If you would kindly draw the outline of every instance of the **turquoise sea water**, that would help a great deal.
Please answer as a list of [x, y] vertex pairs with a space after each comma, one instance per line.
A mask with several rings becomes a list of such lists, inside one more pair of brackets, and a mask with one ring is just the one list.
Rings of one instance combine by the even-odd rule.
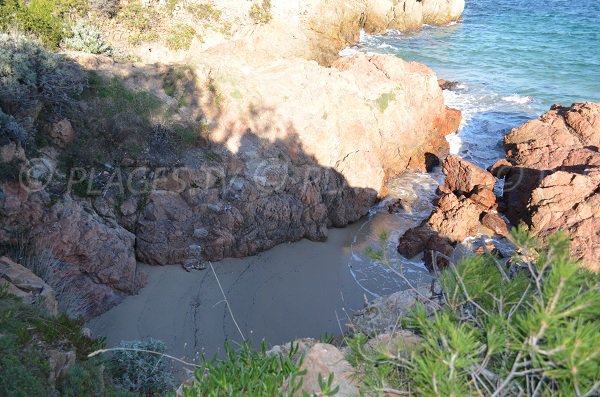
[[358, 47], [362, 51], [393, 54], [405, 59], [424, 63], [434, 69], [440, 78], [460, 81], [461, 89], [445, 94], [448, 104], [463, 110], [465, 119], [458, 137], [454, 138], [454, 149], [471, 160], [482, 165], [489, 165], [502, 154], [500, 141], [507, 130], [520, 124], [525, 120], [539, 115], [554, 103], [568, 105], [577, 101], [600, 101], [600, 0], [582, 0], [575, 2], [560, 0], [466, 0], [466, 8], [461, 22], [442, 27], [425, 27], [422, 31], [413, 33], [390, 33], [383, 36], [366, 36]]

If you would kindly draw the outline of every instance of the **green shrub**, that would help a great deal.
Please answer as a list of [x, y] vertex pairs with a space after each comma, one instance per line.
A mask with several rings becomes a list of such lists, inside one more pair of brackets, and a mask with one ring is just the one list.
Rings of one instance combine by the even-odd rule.
[[79, 51], [81, 51], [93, 54], [110, 54], [112, 50], [109, 43], [106, 42], [101, 32], [97, 29], [88, 25], [83, 21], [81, 20], [71, 27], [72, 36], [65, 40], [65, 45], [70, 48]]
[[110, 360], [110, 368], [116, 382], [123, 387], [128, 390], [148, 396], [163, 394], [172, 390], [174, 386], [173, 376], [170, 364], [164, 356], [147, 352], [165, 353], [166, 345], [162, 342], [154, 339], [150, 339], [146, 341], [122, 341], [117, 348], [125, 350], [116, 350]]
[[166, 39], [166, 44], [169, 49], [174, 50], [186, 50], [190, 48], [193, 39], [196, 35], [196, 31], [192, 26], [185, 24], [178, 24], [170, 30], [168, 35]]
[[134, 397], [139, 395], [135, 393], [130, 392], [112, 384], [112, 379], [106, 374], [104, 361], [95, 357], [86, 361], [77, 363], [70, 368], [59, 387], [61, 397]]
[[600, 275], [588, 271], [570, 257], [568, 239], [560, 234], [549, 238], [547, 247], [543, 247], [525, 233], [517, 229], [513, 237], [519, 250], [508, 266], [492, 255], [470, 257], [450, 266], [440, 277], [445, 305], [430, 318], [424, 306], [417, 306], [411, 315], [401, 320], [403, 327], [412, 330], [422, 337], [422, 342], [409, 354], [397, 355], [385, 354], [381, 355], [366, 354], [360, 350], [360, 342], [353, 345], [352, 362], [373, 391], [394, 387], [398, 393], [410, 392], [415, 395], [430, 396], [492, 395], [497, 396], [538, 395], [597, 395], [600, 384], [600, 333]]
[[57, 48], [64, 38], [68, 36], [68, 22], [76, 16], [85, 14], [87, 10], [87, 0], [81, 0], [4, 0], [0, 5], [0, 28], [5, 29], [15, 27], [27, 33], [37, 37], [47, 46], [51, 48]]
[[47, 380], [48, 373], [47, 368], [43, 361], [41, 354], [30, 351], [32, 350], [22, 348], [14, 336], [4, 335], [0, 339], [0, 374], [0, 395], [4, 396], [19, 397], [41, 396], [46, 394], [49, 388]]
[[[232, 350], [229, 344], [225, 343], [225, 359], [216, 358], [204, 361], [200, 368], [195, 371], [195, 382], [184, 390], [183, 396], [188, 397], [219, 396], [251, 396], [255, 397], [286, 396], [295, 396], [301, 385], [304, 371], [300, 372], [301, 361], [296, 360], [297, 352], [297, 345], [293, 347], [287, 355], [277, 354], [267, 354], [266, 345], [264, 341], [259, 351], [253, 350], [249, 344], [244, 343], [238, 351]], [[283, 391], [284, 387], [287, 381], [287, 391]]]
[[271, 0], [263, 0], [261, 4], [253, 4], [249, 11], [249, 15], [252, 20], [257, 24], [265, 24], [271, 21], [272, 17], [271, 8]]
[[21, 144], [25, 144], [28, 139], [28, 135], [27, 132], [13, 116], [5, 114], [0, 108], [0, 145], [4, 145], [8, 141], [20, 142]]
[[34, 42], [25, 38], [0, 33], [0, 105], [5, 113], [13, 115], [21, 123], [21, 119], [16, 115], [25, 113], [23, 117], [28, 118], [26, 110], [41, 101], [43, 105], [59, 113], [67, 107], [73, 104], [86, 85], [86, 76], [78, 65], [65, 59], [63, 56], [49, 52]]
[[[111, 380], [105, 376], [102, 382], [94, 385], [89, 382], [81, 382], [68, 375], [65, 381], [68, 386], [65, 390], [60, 384], [58, 394], [49, 383], [49, 367], [47, 359], [47, 350], [52, 349], [75, 349], [79, 361], [75, 368], [81, 367], [96, 374], [102, 373], [103, 363], [99, 360], [85, 361], [87, 354], [103, 346], [103, 340], [93, 341], [82, 334], [82, 321], [70, 319], [65, 316], [50, 317], [43, 308], [37, 305], [25, 305], [20, 299], [5, 293], [0, 293], [0, 395], [13, 397], [50, 396], [106, 396], [112, 394], [91, 392], [106, 383], [106, 390], [117, 390], [111, 386]], [[65, 393], [64, 390], [74, 391], [76, 383], [80, 393]]]
[[139, 32], [144, 32], [151, 31], [159, 16], [152, 8], [145, 7], [135, 0], [135, 2], [131, 2], [124, 7], [120, 9], [117, 15], [117, 19], [127, 27], [132, 30]]
[[186, 6], [186, 10], [192, 14], [195, 18], [201, 21], [205, 21], [210, 22], [210, 21], [215, 22], [219, 21], [222, 15], [222, 11], [214, 7], [214, 5], [210, 3], [201, 3], [199, 4], [191, 4]]

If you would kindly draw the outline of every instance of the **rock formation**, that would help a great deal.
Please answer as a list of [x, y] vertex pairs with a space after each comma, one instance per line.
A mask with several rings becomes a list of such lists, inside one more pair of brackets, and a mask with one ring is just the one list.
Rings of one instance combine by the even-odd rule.
[[509, 228], [506, 222], [497, 212], [497, 199], [493, 191], [496, 180], [492, 174], [457, 156], [451, 155], [443, 161], [442, 168], [446, 177], [444, 184], [439, 189], [441, 194], [430, 217], [419, 226], [408, 230], [399, 240], [398, 252], [407, 258], [411, 258], [423, 251], [425, 263], [428, 269], [432, 270], [436, 267], [441, 268], [445, 267], [452, 254], [454, 245], [461, 242], [468, 237], [483, 232], [491, 236], [495, 235], [508, 236]]
[[600, 213], [598, 209], [600, 201], [600, 152], [600, 103], [575, 103], [570, 107], [554, 106], [539, 118], [512, 130], [505, 138], [505, 147], [508, 159], [513, 166], [505, 168], [503, 172], [506, 178], [504, 197], [508, 209], [507, 214], [513, 223], [524, 222], [534, 233], [542, 238], [561, 230], [566, 232], [572, 240], [572, 250], [574, 255], [596, 271], [600, 270]]
[[0, 288], [6, 288], [6, 292], [18, 297], [28, 304], [40, 304], [44, 306], [49, 314], [54, 316], [58, 314], [58, 305], [54, 290], [39, 277], [30, 270], [6, 257], [0, 257]]

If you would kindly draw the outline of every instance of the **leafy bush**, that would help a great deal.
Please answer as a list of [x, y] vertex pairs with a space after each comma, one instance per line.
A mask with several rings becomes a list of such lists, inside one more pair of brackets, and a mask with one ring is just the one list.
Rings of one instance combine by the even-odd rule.
[[5, 112], [14, 116], [20, 123], [22, 118], [30, 117], [26, 109], [35, 107], [40, 100], [44, 106], [50, 106], [58, 113], [67, 106], [75, 102], [76, 98], [82, 91], [86, 85], [86, 76], [77, 64], [66, 60], [63, 56], [49, 52], [41, 47], [35, 42], [22, 37], [4, 34], [0, 34], [0, 106]]
[[417, 307], [409, 317], [402, 319], [402, 325], [421, 336], [422, 341], [411, 353], [370, 355], [354, 346], [353, 362], [374, 391], [394, 387], [399, 394], [409, 390], [417, 395], [456, 395], [511, 396], [528, 395], [597, 395], [599, 391], [600, 349], [600, 304], [600, 275], [587, 271], [569, 256], [569, 241], [561, 234], [551, 237], [546, 249], [522, 231], [515, 231], [514, 239], [519, 249], [518, 254], [506, 265], [493, 255], [471, 257], [450, 266], [440, 277], [445, 305], [431, 319], [423, 306]]
[[158, 17], [157, 13], [148, 7], [145, 7], [138, 2], [132, 2], [120, 9], [117, 15], [117, 19], [130, 29], [139, 32], [146, 32], [152, 29], [153, 25], [155, 24]]
[[201, 21], [219, 21], [222, 15], [222, 11], [214, 7], [214, 5], [210, 3], [201, 3], [199, 4], [190, 4], [186, 6], [186, 10], [192, 14], [195, 18]]
[[253, 4], [249, 11], [249, 15], [252, 20], [257, 24], [265, 24], [271, 21], [272, 17], [271, 8], [271, 0], [263, 0], [261, 4]]
[[8, 142], [6, 141], [12, 141], [19, 142], [23, 144], [27, 141], [28, 137], [26, 130], [22, 127], [14, 117], [6, 114], [0, 109], [0, 146]]
[[81, 0], [3, 0], [0, 4], [0, 27], [4, 29], [16, 27], [25, 32], [36, 36], [42, 41], [44, 45], [56, 49], [67, 35], [68, 31], [67, 26], [70, 19], [75, 16], [84, 14], [87, 9], [87, 0]]
[[[94, 341], [82, 335], [82, 321], [70, 319], [65, 316], [51, 317], [46, 314], [45, 310], [36, 305], [26, 305], [19, 299], [4, 292], [0, 289], [0, 374], [0, 395], [13, 397], [52, 396], [78, 397], [83, 396], [126, 396], [112, 385], [111, 379], [103, 374], [103, 360], [85, 360], [87, 354], [96, 349], [102, 347], [103, 340]], [[57, 392], [49, 382], [49, 367], [46, 352], [50, 349], [76, 349], [78, 361], [60, 385]]]
[[47, 379], [47, 369], [40, 354], [21, 348], [16, 337], [12, 335], [3, 335], [0, 339], [0, 374], [0, 395], [4, 396], [19, 397], [41, 396], [46, 394], [48, 388]]
[[70, 48], [75, 50], [87, 52], [93, 54], [111, 54], [111, 49], [110, 44], [106, 42], [101, 32], [97, 29], [80, 20], [76, 24], [71, 27], [72, 32], [72, 36], [65, 40], [65, 45]]
[[159, 354], [149, 352], [164, 353], [166, 349], [165, 343], [154, 339], [150, 339], [146, 341], [122, 341], [117, 348], [125, 350], [116, 350], [110, 360], [110, 364], [111, 370], [117, 383], [128, 390], [148, 396], [159, 395], [172, 390], [174, 386], [172, 371], [166, 358]]
[[[293, 346], [288, 355], [277, 354], [267, 354], [266, 345], [263, 341], [260, 352], [253, 350], [249, 344], [244, 343], [239, 351], [232, 350], [229, 344], [225, 343], [225, 359], [217, 359], [207, 360], [195, 372], [195, 379], [192, 385], [184, 389], [183, 397], [224, 396], [251, 396], [255, 397], [286, 396], [295, 396], [301, 385], [304, 371], [300, 372], [301, 362], [297, 362], [295, 358], [297, 354], [297, 346]], [[288, 382], [287, 391], [283, 386]]]
[[192, 26], [185, 24], [179, 24], [172, 28], [167, 36], [166, 43], [167, 47], [172, 50], [186, 50], [190, 48], [193, 39], [196, 35], [196, 31]]
[[112, 380], [106, 376], [104, 364], [106, 364], [102, 359], [94, 358], [87, 361], [78, 363], [71, 367], [67, 373], [59, 388], [61, 397], [134, 397], [139, 395], [125, 390], [112, 384]]

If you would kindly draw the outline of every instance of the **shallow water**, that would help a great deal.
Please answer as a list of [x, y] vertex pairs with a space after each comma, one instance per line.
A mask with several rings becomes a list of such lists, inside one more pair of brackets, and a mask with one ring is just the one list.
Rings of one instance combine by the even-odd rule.
[[[385, 36], [367, 36], [355, 50], [388, 53], [427, 64], [435, 70], [440, 78], [461, 81], [461, 89], [445, 92], [447, 104], [463, 110], [463, 120], [459, 134], [450, 137], [452, 151], [486, 168], [503, 155], [501, 140], [508, 130], [545, 111], [554, 102], [566, 104], [580, 100], [600, 101], [600, 1], [584, 0], [572, 4], [557, 0], [468, 0], [463, 22], [445, 27], [426, 27], [422, 32], [411, 34], [391, 33]], [[362, 307], [365, 300], [407, 288], [388, 268], [370, 260], [363, 252], [367, 247], [378, 245], [380, 231], [390, 232], [388, 251], [391, 259], [415, 283], [428, 281], [428, 275], [420, 261], [409, 262], [395, 254], [395, 242], [399, 235], [425, 218], [431, 210], [430, 199], [441, 176], [437, 175], [409, 174], [390, 182], [392, 195], [413, 203], [407, 211], [397, 215], [387, 214], [384, 203], [373, 209], [368, 217], [344, 229], [331, 230], [327, 243], [300, 242], [278, 246], [269, 251], [250, 258], [226, 260], [215, 264], [215, 269], [242, 332], [255, 342], [264, 339], [271, 345], [302, 337], [339, 333], [353, 310]], [[107, 336], [109, 347], [125, 340], [153, 337], [165, 340], [172, 354], [192, 359], [199, 353], [213, 354], [221, 349], [225, 340], [240, 341], [240, 336], [228, 312], [214, 275], [210, 270], [188, 273], [178, 267], [144, 267], [150, 276], [149, 285], [137, 296], [129, 297], [120, 305], [89, 323], [95, 334]]]

